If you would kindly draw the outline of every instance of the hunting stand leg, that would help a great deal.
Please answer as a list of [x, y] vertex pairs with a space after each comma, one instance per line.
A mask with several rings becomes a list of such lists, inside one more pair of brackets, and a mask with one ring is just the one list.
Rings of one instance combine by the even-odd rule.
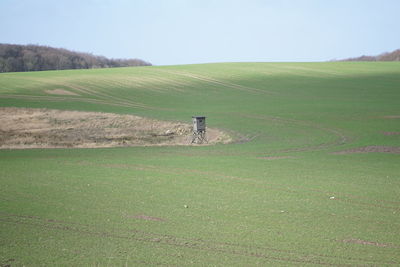
[[207, 137], [206, 136], [206, 132], [204, 131], [196, 131], [198, 132], [193, 132], [193, 134], [191, 144], [195, 143], [198, 144], [208, 143]]

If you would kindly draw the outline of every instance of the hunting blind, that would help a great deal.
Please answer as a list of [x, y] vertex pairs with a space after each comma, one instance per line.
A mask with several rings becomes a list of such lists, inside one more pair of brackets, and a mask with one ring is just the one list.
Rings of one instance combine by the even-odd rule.
[[204, 142], [208, 142], [206, 136], [206, 125], [205, 121], [206, 117], [202, 116], [194, 116], [192, 117], [193, 127], [193, 135], [191, 143], [195, 143], [200, 144]]

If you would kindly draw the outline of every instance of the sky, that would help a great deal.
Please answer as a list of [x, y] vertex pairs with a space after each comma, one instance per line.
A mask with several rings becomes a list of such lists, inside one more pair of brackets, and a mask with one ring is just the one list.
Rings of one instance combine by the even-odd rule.
[[220, 62], [277, 62], [326, 61], [364, 55], [374, 55], [395, 50], [400, 48], [400, 0], [224, 0], [0, 0], [0, 43], [45, 45], [114, 58], [139, 58], [157, 65], [169, 65]]

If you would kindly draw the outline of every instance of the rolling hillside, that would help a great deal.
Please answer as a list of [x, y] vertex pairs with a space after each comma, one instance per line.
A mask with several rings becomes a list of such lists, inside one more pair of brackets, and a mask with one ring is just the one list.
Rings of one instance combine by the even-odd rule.
[[174, 66], [10, 73], [0, 74], [0, 107], [20, 107], [103, 112], [132, 115], [189, 124], [193, 115], [206, 115], [208, 126], [228, 132], [235, 142], [208, 146], [172, 146], [81, 149], [38, 149], [0, 150], [0, 240], [0, 265], [163, 266], [395, 266], [400, 264], [400, 148], [400, 62], [330, 62], [326, 63], [230, 63]]

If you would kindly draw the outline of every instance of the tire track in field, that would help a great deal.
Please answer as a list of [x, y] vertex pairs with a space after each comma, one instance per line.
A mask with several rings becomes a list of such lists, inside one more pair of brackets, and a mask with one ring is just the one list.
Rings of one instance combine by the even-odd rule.
[[[111, 87], [115, 87], [127, 89], [128, 88], [142, 88], [144, 84], [142, 80], [142, 79], [129, 78], [129, 80], [126, 76], [122, 76], [120, 77], [116, 77], [113, 79], [100, 78], [95, 81], [98, 81], [104, 88], [104, 85], [108, 85]], [[94, 83], [90, 81], [86, 81], [86, 82], [90, 82], [91, 85], [96, 88], [98, 85], [98, 83]]]
[[84, 87], [69, 83], [62, 84], [77, 91], [88, 94], [89, 95], [100, 98], [101, 99], [105, 99], [104, 101], [111, 103], [113, 103], [124, 104], [138, 107], [146, 109], [152, 109], [163, 110], [163, 109], [156, 107], [151, 107], [147, 105], [135, 102], [128, 99], [115, 96], [111, 95], [112, 94], [107, 94], [98, 90], [94, 90]]
[[[106, 79], [95, 79], [103, 83], [122, 88], [142, 88], [148, 91], [163, 92], [169, 91], [166, 89], [172, 89], [176, 91], [183, 92], [183, 87], [184, 89], [185, 84], [174, 81], [160, 77], [149, 76], [141, 77], [134, 77], [126, 75], [120, 77], [116, 80]], [[83, 82], [88, 83], [92, 86], [98, 86], [98, 83], [94, 83], [89, 81], [85, 81]]]
[[87, 98], [68, 97], [56, 96], [45, 96], [23, 95], [13, 95], [9, 94], [11, 95], [0, 95], [0, 98], [22, 99], [29, 100], [42, 100], [49, 101], [53, 102], [68, 101], [72, 100], [78, 102], [85, 102], [89, 103], [102, 104], [116, 106], [125, 107], [144, 108], [143, 106], [123, 103], [116, 103], [108, 101], [95, 99]]
[[[126, 98], [124, 98], [105, 93], [98, 90], [93, 90], [86, 87], [79, 86], [70, 84], [71, 83], [64, 84], [68, 87], [76, 90], [90, 95], [96, 97], [103, 99], [111, 103], [119, 103], [129, 105], [133, 105], [144, 109], [170, 111], [175, 109], [169, 108], [163, 108], [159, 107], [151, 106], [133, 101]], [[111, 82], [110, 80], [106, 80], [107, 82], [101, 86], [103, 86], [103, 87], [109, 84], [117, 84], [118, 87], [125, 87], [129, 88], [129, 84], [127, 85], [121, 82], [116, 81], [114, 80]], [[165, 90], [155, 89], [152, 91], [161, 92]], [[96, 87], [96, 84], [90, 83], [93, 85], [92, 86]], [[114, 101], [109, 101], [112, 100]]]
[[131, 87], [141, 88], [144, 90], [164, 93], [169, 91], [169, 89], [180, 92], [185, 92], [184, 87], [187, 86], [186, 84], [177, 82], [169, 79], [165, 79], [161, 77], [156, 76], [156, 77], [153, 76], [149, 77], [149, 76], [137, 78], [135, 77], [124, 76], [119, 80], [125, 82], [123, 85], [127, 88], [133, 88]]
[[[139, 108], [143, 109], [158, 110], [173, 110], [170, 108], [164, 108], [146, 105], [147, 104], [140, 103], [124, 98], [115, 96], [96, 90], [89, 89], [89, 88], [72, 83], [70, 80], [57, 78], [54, 81], [42, 78], [35, 78], [34, 81], [43, 85], [47, 85], [52, 87], [63, 86], [73, 91], [82, 93], [91, 96], [98, 98], [104, 102], [101, 104], [105, 104], [115, 106], [119, 106]], [[87, 97], [84, 101], [74, 98], [66, 98], [61, 101], [70, 100], [85, 102], [89, 102]]]
[[167, 89], [171, 89], [178, 92], [185, 92], [185, 87], [188, 87], [188, 85], [181, 82], [178, 82], [173, 80], [160, 77], [147, 77], [147, 81], [151, 82], [149, 83], [157, 84], [157, 85], [162, 87], [163, 88], [163, 92], [165, 92], [170, 91]]
[[129, 89], [136, 88], [148, 91], [161, 92], [165, 91], [163, 89], [153, 87], [149, 87], [147, 83], [142, 80], [144, 79], [138, 79], [134, 80], [130, 79], [126, 79], [126, 77], [122, 78], [121, 77], [118, 81], [107, 79], [97, 79], [95, 80], [99, 82], [97, 83], [89, 82], [90, 81], [85, 81], [85, 83], [89, 83], [92, 87], [98, 88], [99, 87], [99, 83], [101, 83], [104, 89], [104, 85], [108, 85], [111, 87], [116, 87], [125, 89]]
[[10, 94], [6, 95], [0, 95], [0, 98], [11, 99], [20, 99], [33, 101], [40, 100], [48, 101], [53, 102], [71, 101], [90, 103], [106, 105], [122, 107], [135, 108], [157, 110], [170, 111], [174, 109], [166, 108], [162, 108], [146, 106], [146, 105], [126, 103], [122, 102], [116, 102], [97, 99], [77, 97], [73, 97], [51, 96], [43, 96], [27, 95], [23, 95]]
[[161, 82], [168, 85], [170, 84], [181, 87], [186, 87], [190, 84], [185, 81], [173, 79], [172, 77], [167, 77], [169, 78], [158, 76], [151, 76], [150, 79]]
[[[150, 243], [157, 246], [164, 246], [164, 245], [202, 251], [212, 252], [218, 254], [239, 255], [239, 256], [291, 263], [302, 264], [314, 264], [324, 266], [375, 266], [375, 264], [381, 264], [396, 265], [396, 262], [387, 262], [375, 261], [370, 259], [353, 257], [342, 257], [330, 255], [308, 253], [296, 250], [291, 250], [260, 246], [244, 245], [226, 242], [218, 242], [209, 240], [179, 237], [172, 235], [160, 234], [133, 229], [128, 229], [114, 228], [111, 230], [102, 230], [94, 225], [84, 224], [51, 219], [46, 219], [35, 216], [27, 216], [1, 213], [0, 216], [0, 222], [16, 225], [15, 224], [32, 226], [47, 230], [59, 230], [103, 238], [111, 238], [129, 240]], [[341, 261], [346, 263], [335, 263]]]
[[265, 90], [263, 90], [247, 86], [240, 85], [230, 82], [223, 81], [207, 76], [203, 76], [198, 74], [194, 74], [189, 72], [178, 71], [166, 70], [158, 70], [160, 71], [189, 78], [206, 82], [211, 84], [225, 87], [242, 91], [253, 93], [262, 94], [277, 95], [277, 93]]
[[291, 125], [297, 125], [309, 127], [323, 131], [336, 136], [336, 141], [328, 142], [314, 146], [312, 146], [301, 148], [287, 149], [275, 151], [278, 152], [295, 152], [310, 151], [314, 151], [328, 148], [334, 146], [344, 145], [350, 141], [350, 138], [343, 133], [339, 130], [334, 128], [326, 127], [312, 122], [299, 120], [295, 119], [287, 119], [275, 116], [258, 115], [254, 115], [242, 113], [235, 112], [225, 113], [231, 116], [247, 118], [262, 120], [275, 121], [285, 123]]

